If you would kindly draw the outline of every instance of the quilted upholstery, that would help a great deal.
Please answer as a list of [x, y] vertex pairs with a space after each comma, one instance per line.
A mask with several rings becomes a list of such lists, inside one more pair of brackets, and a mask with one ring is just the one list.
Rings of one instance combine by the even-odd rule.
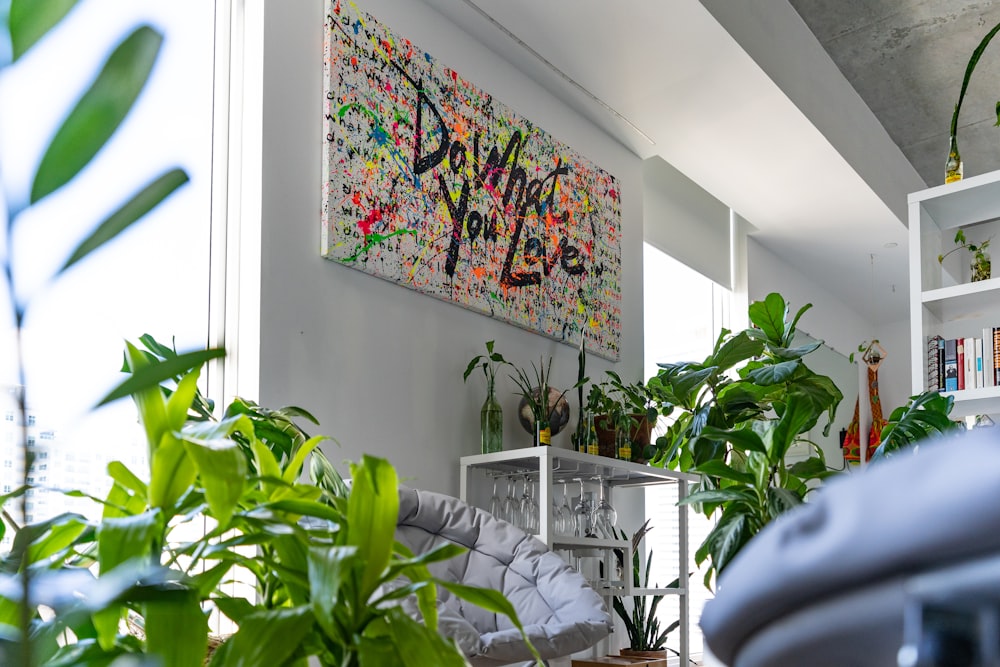
[[[416, 553], [423, 553], [445, 540], [469, 548], [464, 555], [430, 566], [434, 575], [444, 580], [499, 590], [511, 601], [531, 641], [545, 659], [564, 656], [589, 648], [608, 635], [611, 628], [611, 620], [601, 599], [584, 578], [538, 540], [517, 528], [455, 498], [427, 491], [401, 488], [396, 538]], [[453, 597], [446, 591], [438, 589], [444, 629], [451, 626], [453, 632], [460, 632], [458, 626], [467, 621], [479, 634], [479, 645], [473, 646], [460, 638], [459, 642], [473, 665], [496, 665], [532, 659], [518, 632], [504, 615], [497, 615]]]

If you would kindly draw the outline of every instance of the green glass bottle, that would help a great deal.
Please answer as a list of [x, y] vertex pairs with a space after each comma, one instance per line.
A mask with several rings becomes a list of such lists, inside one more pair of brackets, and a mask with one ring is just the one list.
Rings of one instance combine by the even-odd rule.
[[502, 451], [503, 447], [503, 419], [502, 408], [495, 395], [494, 383], [490, 382], [488, 386], [488, 395], [481, 409], [481, 429], [482, 453], [486, 454]]

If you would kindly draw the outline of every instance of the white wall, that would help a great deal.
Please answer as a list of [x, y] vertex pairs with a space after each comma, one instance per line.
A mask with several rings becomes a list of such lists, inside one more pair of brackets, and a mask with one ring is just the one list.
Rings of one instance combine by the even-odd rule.
[[[484, 350], [484, 341], [495, 338], [498, 352], [525, 367], [541, 355], [554, 356], [554, 385], [571, 386], [576, 380], [576, 349], [320, 258], [320, 203], [323, 93], [322, 68], [324, 3], [320, 0], [268, 1], [265, 8], [260, 399], [267, 406], [294, 404], [310, 409], [323, 424], [314, 432], [332, 435], [342, 444], [324, 447], [333, 460], [358, 459], [363, 452], [388, 457], [408, 484], [452, 494], [458, 494], [458, 457], [479, 452], [479, 409], [485, 397], [485, 383], [480, 374], [463, 386], [462, 373], [469, 359]], [[642, 183], [641, 160], [450, 23], [447, 18], [412, 0], [359, 0], [357, 4], [471, 81], [620, 179], [622, 196], [622, 358], [615, 368], [625, 376], [639, 378], [642, 366]], [[506, 448], [528, 446], [530, 437], [516, 424], [513, 385], [503, 376], [497, 390], [505, 411]], [[588, 374], [598, 378], [611, 363], [588, 356]], [[554, 437], [553, 445], [569, 447], [569, 432]]]

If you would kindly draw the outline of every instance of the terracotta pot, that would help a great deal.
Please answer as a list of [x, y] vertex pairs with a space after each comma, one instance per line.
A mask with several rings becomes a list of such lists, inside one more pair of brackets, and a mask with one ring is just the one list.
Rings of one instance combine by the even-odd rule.
[[655, 661], [655, 662], [648, 663], [652, 665], [667, 665], [667, 653], [666, 649], [654, 651], [640, 651], [622, 648], [620, 652], [621, 657], [638, 658], [642, 658]]
[[[599, 455], [611, 458], [617, 458], [616, 443], [616, 430], [610, 415], [596, 415], [594, 421], [594, 426], [598, 441], [598, 450]], [[652, 427], [652, 423], [647, 420], [645, 415], [636, 413], [631, 415], [632, 425], [629, 437], [633, 444], [632, 451], [632, 460], [636, 462], [646, 462], [641, 458], [644, 447], [650, 444]]]

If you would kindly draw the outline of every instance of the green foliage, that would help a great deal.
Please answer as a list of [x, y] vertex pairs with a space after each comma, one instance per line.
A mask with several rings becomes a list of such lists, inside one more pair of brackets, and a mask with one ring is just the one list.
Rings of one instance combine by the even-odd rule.
[[930, 391], [915, 396], [911, 396], [906, 405], [896, 408], [891, 414], [881, 433], [881, 441], [872, 458], [873, 462], [885, 459], [900, 451], [908, 448], [914, 444], [932, 437], [961, 429], [961, 426], [948, 418], [954, 403], [954, 396], [941, 394], [935, 391]]
[[[659, 620], [656, 614], [657, 608], [664, 597], [663, 593], [653, 595], [634, 595], [631, 600], [631, 611], [626, 608], [623, 597], [617, 595], [613, 599], [613, 608], [625, 626], [629, 642], [629, 649], [637, 651], [654, 651], [663, 649], [669, 633], [678, 628], [680, 624], [679, 620], [674, 621], [661, 630]], [[639, 547], [642, 539], [651, 529], [646, 521], [631, 537], [632, 555], [631, 571], [633, 588], [649, 588], [650, 573], [653, 557], [652, 550], [648, 553], [643, 576]], [[679, 577], [665, 587], [677, 588], [679, 584]], [[629, 539], [626, 533], [620, 531], [620, 539]]]
[[[958, 100], [955, 106], [950, 126], [950, 133], [953, 138], [957, 136], [957, 130], [958, 120], [962, 104], [973, 72], [988, 44], [1000, 29], [1000, 24], [997, 24], [984, 36], [971, 55], [965, 71], [961, 88]], [[1000, 102], [998, 102], [997, 122], [1000, 124]]]
[[[776, 516], [802, 502], [810, 488], [806, 482], [829, 475], [821, 449], [804, 436], [825, 417], [824, 433], [828, 431], [843, 395], [831, 380], [810, 370], [803, 359], [820, 346], [819, 342], [792, 347], [798, 321], [811, 306], [807, 304], [790, 317], [789, 306], [779, 294], [773, 293], [748, 308], [752, 327], [735, 334], [723, 328], [710, 355], [704, 361], [660, 364], [661, 371], [646, 384], [662, 413], [674, 415], [666, 433], [657, 439], [654, 464], [699, 474], [701, 479], [684, 502], [709, 515], [718, 512], [718, 522], [696, 552], [697, 563], [709, 561], [706, 585], [721, 571], [753, 536]], [[785, 461], [788, 450], [801, 441], [813, 450], [807, 462], [790, 466]]]
[[469, 376], [477, 366], [483, 370], [484, 374], [487, 379], [489, 391], [492, 392], [495, 385], [495, 376], [498, 367], [502, 365], [510, 365], [499, 352], [494, 351], [495, 341], [491, 340], [486, 342], [487, 354], [474, 357], [469, 363], [463, 374], [463, 381], [467, 381]]

